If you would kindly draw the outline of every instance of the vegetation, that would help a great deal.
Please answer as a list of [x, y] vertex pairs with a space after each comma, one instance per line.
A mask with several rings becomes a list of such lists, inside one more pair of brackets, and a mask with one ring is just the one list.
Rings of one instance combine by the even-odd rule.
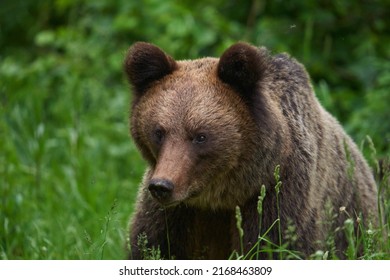
[[[311, 75], [316, 92], [323, 105], [336, 116], [356, 141], [360, 143], [377, 176], [383, 202], [382, 214], [386, 215], [385, 225], [389, 220], [390, 208], [389, 179], [379, 181], [383, 176], [379, 163], [388, 161], [390, 150], [390, 91], [390, 13], [390, 2], [386, 0], [364, 1], [277, 1], [217, 1], [101, 0], [3, 0], [0, 4], [0, 255], [0, 259], [121, 259], [126, 257], [124, 249], [127, 233], [128, 220], [145, 165], [128, 135], [129, 92], [122, 70], [123, 57], [129, 45], [140, 40], [157, 44], [178, 59], [220, 55], [225, 48], [239, 39], [266, 46], [274, 52], [288, 52], [304, 64]], [[371, 249], [380, 238], [367, 238], [362, 241]], [[389, 252], [390, 244], [382, 242], [381, 252]], [[348, 257], [355, 258], [353, 247], [348, 253]], [[387, 258], [390, 255], [376, 254], [376, 258]]]

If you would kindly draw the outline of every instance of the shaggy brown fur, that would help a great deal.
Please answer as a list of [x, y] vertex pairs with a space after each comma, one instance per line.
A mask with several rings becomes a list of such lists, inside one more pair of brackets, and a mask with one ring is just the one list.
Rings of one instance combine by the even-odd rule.
[[[334, 226], [342, 226], [348, 212], [353, 218], [360, 214], [366, 219], [377, 220], [376, 187], [370, 170], [358, 149], [339, 124], [317, 101], [304, 67], [286, 54], [271, 56], [265, 48], [259, 48], [243, 43], [237, 43], [225, 51], [221, 58], [207, 58], [185, 61], [176, 61], [154, 45], [138, 42], [130, 48], [125, 61], [125, 69], [134, 93], [131, 117], [131, 134], [143, 156], [149, 164], [139, 194], [131, 226], [131, 258], [142, 258], [137, 243], [137, 237], [142, 233], [146, 233], [149, 246], [159, 247], [164, 258], [190, 259], [195, 258], [220, 259], [228, 258], [231, 252], [240, 248], [234, 212], [236, 205], [241, 208], [243, 223], [245, 252], [256, 243], [259, 232], [257, 202], [261, 185], [265, 184], [267, 191], [263, 205], [262, 234], [269, 228], [277, 218], [274, 169], [279, 164], [282, 184], [279, 200], [281, 224], [283, 233], [289, 223], [295, 224], [297, 240], [290, 248], [303, 253], [306, 258], [318, 249], [322, 249], [325, 234], [332, 229], [327, 226], [324, 207], [327, 203], [337, 212], [341, 206], [346, 210], [339, 214]], [[342, 232], [335, 239], [340, 258], [347, 245]], [[267, 235], [274, 243], [278, 243], [278, 227], [273, 227]]]

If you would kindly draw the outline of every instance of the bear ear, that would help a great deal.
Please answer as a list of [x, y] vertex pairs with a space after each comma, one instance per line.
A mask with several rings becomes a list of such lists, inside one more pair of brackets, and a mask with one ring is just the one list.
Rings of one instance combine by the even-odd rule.
[[124, 69], [130, 82], [135, 89], [135, 93], [139, 95], [142, 94], [151, 82], [158, 80], [173, 72], [177, 67], [175, 60], [166, 54], [159, 48], [155, 45], [143, 42], [138, 42], [133, 45], [129, 49], [124, 62]]
[[219, 61], [218, 66], [218, 77], [224, 82], [230, 85], [234, 88], [239, 91], [242, 96], [249, 98], [251, 94], [253, 94], [259, 81], [262, 79], [266, 66], [268, 55], [267, 51], [264, 48], [260, 49], [246, 43], [239, 42], [233, 45], [224, 52]]

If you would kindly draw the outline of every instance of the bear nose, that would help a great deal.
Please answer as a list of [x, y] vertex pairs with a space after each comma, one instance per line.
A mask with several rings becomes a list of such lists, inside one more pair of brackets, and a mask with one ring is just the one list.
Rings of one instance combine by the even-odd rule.
[[168, 180], [164, 179], [154, 179], [150, 180], [148, 188], [153, 197], [159, 200], [164, 200], [168, 198], [172, 193], [174, 186], [172, 182]]

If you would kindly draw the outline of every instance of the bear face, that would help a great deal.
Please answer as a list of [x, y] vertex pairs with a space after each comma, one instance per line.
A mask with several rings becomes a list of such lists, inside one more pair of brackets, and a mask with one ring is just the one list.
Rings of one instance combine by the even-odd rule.
[[[130, 49], [125, 62], [125, 69], [133, 88], [134, 95], [131, 118], [131, 134], [151, 168], [146, 177], [148, 189], [155, 199], [164, 206], [172, 206], [182, 202], [191, 205], [207, 208], [231, 208], [247, 199], [253, 191], [250, 187], [245, 191], [236, 191], [243, 163], [252, 157], [256, 148], [249, 148], [258, 141], [258, 133], [251, 108], [254, 103], [252, 94], [263, 73], [262, 61], [266, 59], [266, 54], [251, 46], [243, 44], [228, 50], [220, 60], [213, 58], [205, 58], [192, 61], [175, 61], [158, 48], [146, 43], [137, 43]], [[246, 176], [251, 176], [251, 170], [246, 170]], [[221, 187], [221, 177], [224, 182]]]

